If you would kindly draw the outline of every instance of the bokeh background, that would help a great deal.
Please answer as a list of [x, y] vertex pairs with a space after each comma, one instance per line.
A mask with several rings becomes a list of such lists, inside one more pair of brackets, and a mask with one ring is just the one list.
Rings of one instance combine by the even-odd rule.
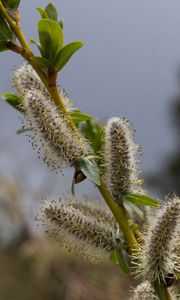
[[[74, 56], [62, 72], [58, 82], [69, 94], [72, 101], [86, 113], [94, 115], [104, 123], [110, 116], [119, 116], [128, 118], [134, 125], [136, 142], [142, 145], [143, 153], [141, 160], [141, 166], [146, 187], [150, 195], [161, 197], [175, 193], [180, 194], [180, 70], [180, 20], [179, 16], [180, 4], [178, 0], [153, 0], [149, 1], [139, 0], [114, 0], [110, 2], [104, 1], [71, 0], [61, 1], [55, 0], [54, 3], [65, 21], [64, 28], [66, 43], [75, 40], [81, 40], [85, 42], [85, 46]], [[3, 253], [0, 259], [0, 274], [4, 272], [3, 281], [0, 276], [0, 300], [23, 299], [66, 299], [125, 299], [125, 293], [120, 296], [127, 282], [119, 279], [120, 273], [116, 268], [108, 266], [104, 269], [90, 266], [70, 258], [63, 259], [54, 245], [51, 249], [48, 243], [42, 246], [45, 241], [40, 239], [40, 231], [33, 220], [38, 211], [43, 195], [50, 199], [60, 196], [64, 193], [69, 193], [72, 176], [72, 171], [65, 171], [64, 176], [52, 174], [38, 159], [27, 140], [25, 134], [16, 135], [16, 131], [22, 126], [18, 113], [0, 99], [0, 202], [2, 207], [0, 221], [0, 247]], [[28, 1], [22, 0], [20, 6], [22, 27], [28, 40], [32, 38], [37, 39], [37, 24], [39, 16], [36, 10], [37, 6], [45, 7], [49, 1], [42, 0], [36, 1]], [[1, 74], [0, 79], [0, 93], [12, 91], [10, 79], [13, 69], [22, 63], [22, 59], [13, 53], [5, 52], [0, 55]], [[99, 197], [98, 193], [90, 183], [85, 181], [76, 188], [77, 196], [87, 193], [95, 197]], [[14, 290], [9, 289], [9, 285], [15, 285]], [[22, 289], [26, 281], [27, 290]], [[46, 282], [51, 282], [48, 290]], [[38, 288], [41, 294], [35, 294]]]

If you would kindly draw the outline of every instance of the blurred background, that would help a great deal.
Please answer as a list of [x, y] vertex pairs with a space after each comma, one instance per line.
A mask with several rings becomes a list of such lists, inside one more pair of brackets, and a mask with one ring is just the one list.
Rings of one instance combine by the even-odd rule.
[[[77, 52], [63, 71], [59, 79], [59, 83], [69, 94], [72, 101], [86, 113], [94, 115], [104, 123], [109, 117], [114, 116], [126, 117], [134, 124], [136, 142], [142, 145], [143, 153], [140, 161], [146, 188], [150, 195], [162, 198], [166, 195], [180, 194], [180, 20], [179, 16], [180, 4], [178, 0], [153, 0], [149, 1], [137, 0], [116, 0], [109, 2], [90, 0], [73, 0], [59, 1], [53, 1], [64, 20], [65, 43], [75, 40], [81, 40], [85, 42], [85, 46]], [[116, 266], [95, 267], [60, 253], [55, 244], [51, 245], [41, 237], [41, 233], [34, 221], [35, 216], [39, 209], [43, 195], [50, 200], [65, 193], [70, 195], [70, 186], [73, 174], [72, 170], [65, 171], [64, 176], [53, 174], [37, 157], [36, 152], [32, 150], [24, 133], [16, 136], [16, 131], [21, 128], [20, 115], [0, 99], [0, 254], [0, 300], [59, 299], [71, 300], [106, 299], [126, 299], [128, 281], [123, 279], [119, 270]], [[22, 0], [20, 6], [22, 27], [28, 40], [32, 38], [37, 39], [37, 24], [39, 16], [36, 10], [37, 6], [45, 7], [49, 1], [42, 0], [36, 1], [28, 1]], [[0, 55], [1, 74], [0, 79], [0, 93], [12, 91], [10, 79], [13, 69], [17, 66], [22, 64], [22, 59], [13, 53], [5, 52]], [[92, 197], [100, 197], [95, 189], [89, 182], [85, 181], [76, 187], [76, 192], [78, 196], [89, 193]]]

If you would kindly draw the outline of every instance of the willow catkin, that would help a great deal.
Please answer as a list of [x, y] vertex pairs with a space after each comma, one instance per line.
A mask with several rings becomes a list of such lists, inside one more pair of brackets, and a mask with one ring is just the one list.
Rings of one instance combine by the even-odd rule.
[[138, 180], [137, 176], [139, 172], [137, 166], [137, 158], [136, 158], [139, 147], [134, 143], [133, 130], [132, 126], [127, 119], [114, 117], [109, 120], [105, 129], [105, 133], [103, 155], [104, 167], [105, 171], [104, 180], [106, 184], [114, 199], [118, 200], [124, 195], [138, 191], [137, 187], [141, 183]]
[[120, 241], [120, 236], [117, 223], [112, 221], [112, 216], [104, 211], [103, 213], [93, 205], [84, 205], [83, 202], [64, 199], [59, 202], [53, 202], [49, 203], [45, 202], [41, 209], [41, 213], [39, 219], [46, 230], [48, 236], [55, 239], [61, 247], [93, 263], [100, 263], [108, 259], [112, 250], [117, 246]]
[[151, 282], [158, 280], [160, 281], [164, 281], [168, 279], [168, 275], [171, 278], [173, 274], [180, 272], [180, 266], [178, 262], [180, 259], [180, 253], [175, 253], [173, 250], [173, 245], [176, 244], [177, 240], [180, 237], [178, 233], [178, 227], [180, 224], [180, 201], [176, 196], [171, 200], [167, 201], [163, 204], [161, 208], [156, 211], [151, 218], [147, 227], [147, 231], [144, 238], [145, 239], [144, 244], [142, 248], [142, 254], [143, 255], [139, 256], [140, 262], [138, 267], [137, 265], [137, 270], [138, 274]]
[[[16, 90], [16, 92], [19, 96], [24, 97], [29, 91], [34, 90], [41, 92], [45, 97], [49, 97], [49, 94], [46, 88], [42, 82], [38, 75], [30, 64], [26, 63], [16, 68], [12, 76], [12, 84], [13, 86]], [[65, 106], [66, 106], [67, 110], [69, 110], [71, 106], [68, 95], [65, 91], [60, 89], [59, 91], [62, 98]]]
[[147, 281], [140, 283], [135, 289], [133, 289], [131, 298], [129, 299], [132, 300], [157, 300], [159, 299], [150, 283]]
[[[135, 288], [132, 291], [132, 295], [129, 300], [159, 300], [159, 297], [157, 296], [153, 287], [150, 283], [149, 281], [144, 281]], [[170, 295], [172, 300], [180, 300], [180, 295], [177, 290], [177, 289], [173, 287], [175, 286], [171, 286], [168, 290], [168, 291]]]
[[58, 108], [50, 99], [49, 97], [45, 97], [40, 91], [35, 90], [31, 90], [25, 94], [23, 101], [25, 111], [25, 115], [30, 127], [31, 125], [33, 130], [29, 136], [32, 143], [33, 147], [38, 148], [38, 153], [43, 159], [46, 164], [54, 170], [61, 170], [62, 167], [74, 165], [83, 155], [87, 154], [88, 150], [87, 143], [80, 134], [80, 133], [72, 131], [72, 128], [70, 127], [69, 120]]

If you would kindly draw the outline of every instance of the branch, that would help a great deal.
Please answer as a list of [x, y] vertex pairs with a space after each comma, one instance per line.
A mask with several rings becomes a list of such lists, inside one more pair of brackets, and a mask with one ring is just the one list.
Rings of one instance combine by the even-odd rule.
[[135, 251], [139, 251], [139, 246], [132, 231], [130, 227], [129, 228], [128, 220], [126, 219], [124, 207], [117, 205], [106, 188], [103, 182], [102, 181], [100, 186], [98, 186], [98, 188], [99, 190], [106, 202], [112, 212], [118, 223], [123, 233], [130, 250], [131, 254], [135, 249]]

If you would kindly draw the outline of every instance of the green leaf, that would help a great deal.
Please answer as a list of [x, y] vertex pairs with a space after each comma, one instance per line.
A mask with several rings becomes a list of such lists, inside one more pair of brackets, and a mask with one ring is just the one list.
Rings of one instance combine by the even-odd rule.
[[83, 134], [87, 140], [89, 140], [90, 143], [95, 152], [96, 153], [98, 154], [102, 146], [103, 140], [103, 130], [102, 126], [93, 119], [94, 120], [89, 120], [80, 124], [80, 128]]
[[76, 41], [68, 44], [63, 47], [58, 54], [55, 63], [55, 67], [57, 72], [59, 72], [65, 65], [70, 59], [72, 55], [84, 45], [84, 43], [80, 41]]
[[32, 131], [34, 129], [32, 127], [26, 128], [22, 127], [22, 128], [16, 131], [17, 136], [18, 135], [24, 133], [28, 131]]
[[154, 287], [154, 288], [160, 300], [165, 300], [166, 298], [165, 288], [164, 283], [162, 283], [157, 280], [151, 285]]
[[81, 122], [93, 119], [93, 116], [88, 115], [83, 113], [78, 109], [75, 110], [71, 112], [70, 111], [70, 115], [76, 125], [77, 125]]
[[12, 34], [11, 30], [8, 25], [0, 13], [0, 41], [6, 41], [11, 39]]
[[50, 3], [46, 6], [45, 10], [50, 20], [51, 19], [57, 21], [58, 17], [58, 15], [57, 11], [55, 7], [52, 3]]
[[145, 195], [137, 194], [130, 194], [123, 196], [123, 200], [131, 202], [135, 204], [142, 205], [152, 206], [156, 207], [160, 207], [160, 206], [157, 201], [156, 199], [155, 201], [155, 199]]
[[125, 273], [129, 275], [130, 273], [130, 269], [128, 265], [127, 260], [125, 256], [126, 256], [123, 250], [119, 247], [118, 249], [114, 249], [111, 254], [110, 257], [110, 259], [114, 264], [119, 265], [124, 272]]
[[88, 179], [89, 179], [97, 185], [100, 185], [100, 179], [99, 170], [95, 162], [89, 159], [87, 158], [89, 157], [83, 157], [85, 158], [81, 158], [79, 162], [79, 166], [81, 170]]
[[20, 0], [8, 0], [7, 3], [9, 4], [7, 4], [10, 9], [12, 10], [16, 10], [18, 7], [20, 3]]
[[14, 94], [10, 93], [4, 93], [0, 95], [2, 96], [1, 97], [7, 102], [14, 108], [21, 112], [23, 112], [23, 110], [20, 106], [20, 105], [22, 101], [22, 99], [18, 96]]
[[46, 58], [48, 60], [53, 64], [57, 57], [57, 56], [61, 49], [63, 45], [63, 32], [60, 26], [56, 21], [48, 19], [43, 19], [39, 21], [38, 25], [38, 29], [39, 39], [41, 46], [41, 51], [42, 57]]
[[39, 6], [36, 8], [40, 15], [42, 19], [48, 19], [48, 15], [46, 11], [40, 7]]
[[0, 52], [4, 51], [9, 50], [6, 45], [8, 41], [10, 41], [11, 40], [13, 36], [12, 32], [10, 28], [2, 16], [1, 14], [0, 17]]
[[32, 59], [32, 60], [42, 67], [44, 67], [48, 69], [48, 68], [52, 67], [52, 65], [50, 61], [42, 57], [34, 56], [30, 58]]
[[5, 6], [11, 10], [16, 10], [18, 7], [20, 3], [20, 0], [3, 0], [2, 2]]

